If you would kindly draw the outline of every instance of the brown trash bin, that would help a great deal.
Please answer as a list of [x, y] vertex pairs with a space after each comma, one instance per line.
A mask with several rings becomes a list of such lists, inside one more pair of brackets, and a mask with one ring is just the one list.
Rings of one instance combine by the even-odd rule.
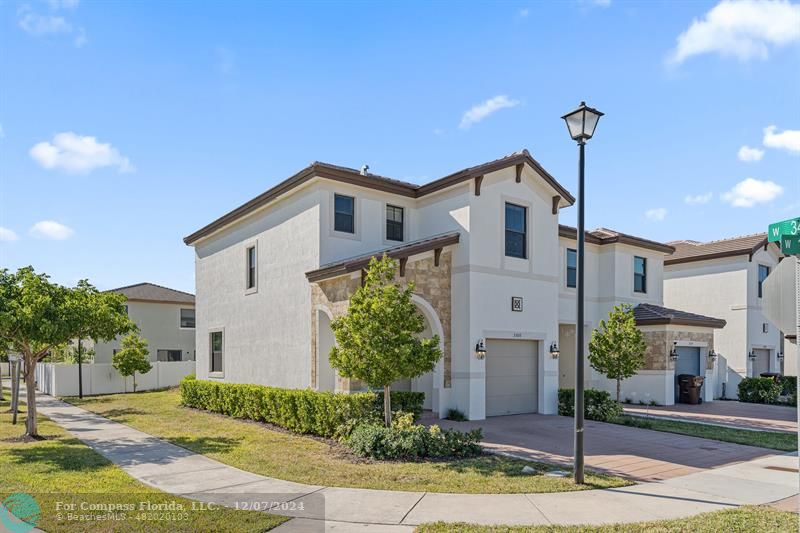
[[679, 390], [679, 403], [683, 403], [695, 405], [702, 403], [701, 388], [704, 382], [704, 377], [687, 374], [682, 374], [678, 376]]

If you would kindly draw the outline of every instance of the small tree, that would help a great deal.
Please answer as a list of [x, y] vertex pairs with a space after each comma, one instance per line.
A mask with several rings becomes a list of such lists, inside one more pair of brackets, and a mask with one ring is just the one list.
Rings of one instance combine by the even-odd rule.
[[133, 391], [136, 392], [136, 381], [135, 376], [137, 372], [144, 374], [150, 371], [153, 368], [149, 361], [149, 352], [147, 342], [136, 334], [130, 334], [121, 340], [121, 349], [114, 354], [112, 364], [115, 369], [125, 378], [133, 376]]
[[346, 315], [334, 320], [331, 325], [337, 344], [331, 351], [330, 363], [341, 375], [366, 382], [372, 388], [382, 387], [384, 391], [384, 416], [386, 425], [391, 426], [390, 384], [399, 379], [414, 378], [433, 370], [441, 355], [438, 336], [426, 339], [417, 338], [425, 330], [425, 320], [412, 301], [414, 285], [410, 282], [404, 289], [395, 279], [397, 262], [385, 256], [379, 260], [373, 257], [370, 262], [363, 285], [353, 295]]
[[616, 380], [616, 401], [620, 402], [621, 381], [631, 377], [644, 365], [644, 357], [646, 346], [642, 332], [636, 326], [633, 308], [630, 304], [622, 304], [615, 307], [610, 313], [607, 321], [601, 320], [598, 328], [593, 331], [589, 345], [589, 362], [594, 369], [604, 374], [607, 378]]
[[35, 373], [36, 364], [44, 358], [53, 347], [64, 345], [72, 339], [80, 337], [91, 338], [97, 341], [109, 341], [118, 335], [127, 333], [135, 328], [128, 318], [124, 308], [125, 296], [117, 293], [99, 292], [84, 279], [74, 288], [68, 288], [51, 282], [46, 274], [37, 274], [31, 266], [18, 269], [16, 274], [6, 269], [0, 270], [0, 345], [23, 355], [27, 407], [26, 436], [38, 437], [36, 414]]

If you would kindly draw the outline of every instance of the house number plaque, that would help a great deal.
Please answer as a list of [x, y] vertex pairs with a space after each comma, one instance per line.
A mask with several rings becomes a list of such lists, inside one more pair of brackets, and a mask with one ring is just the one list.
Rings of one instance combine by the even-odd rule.
[[512, 297], [511, 300], [511, 310], [515, 312], [522, 312], [523, 310], [523, 298], [521, 297]]

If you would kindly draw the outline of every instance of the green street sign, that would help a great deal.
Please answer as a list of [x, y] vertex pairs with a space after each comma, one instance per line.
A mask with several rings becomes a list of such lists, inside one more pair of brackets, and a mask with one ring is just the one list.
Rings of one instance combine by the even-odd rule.
[[776, 223], [770, 224], [768, 230], [768, 242], [776, 242], [780, 241], [782, 236], [792, 236], [800, 233], [800, 218], [795, 218]]
[[795, 235], [784, 236], [780, 238], [781, 249], [781, 253], [785, 255], [800, 255], [800, 234]]

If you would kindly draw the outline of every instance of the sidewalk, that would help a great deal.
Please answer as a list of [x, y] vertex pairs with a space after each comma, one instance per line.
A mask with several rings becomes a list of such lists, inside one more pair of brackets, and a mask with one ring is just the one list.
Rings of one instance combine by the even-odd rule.
[[631, 404], [624, 406], [624, 413], [639, 416], [646, 416], [668, 420], [691, 422], [755, 431], [797, 432], [798, 412], [796, 408], [778, 405], [770, 405], [718, 400], [697, 405], [677, 404], [670, 406], [643, 406]]
[[622, 488], [551, 494], [494, 494], [488, 495], [403, 492], [312, 486], [265, 477], [237, 469], [47, 396], [39, 395], [39, 411], [140, 481], [163, 491], [197, 500], [235, 506], [244, 502], [280, 502], [280, 508], [270, 512], [297, 518], [279, 527], [274, 531], [307, 531], [325, 529], [344, 531], [410, 532], [419, 523], [438, 521], [489, 524], [599, 524], [676, 518], [748, 504], [763, 504], [787, 498], [797, 493], [798, 464], [797, 455], [773, 456], [670, 479], [662, 482], [644, 483]]

